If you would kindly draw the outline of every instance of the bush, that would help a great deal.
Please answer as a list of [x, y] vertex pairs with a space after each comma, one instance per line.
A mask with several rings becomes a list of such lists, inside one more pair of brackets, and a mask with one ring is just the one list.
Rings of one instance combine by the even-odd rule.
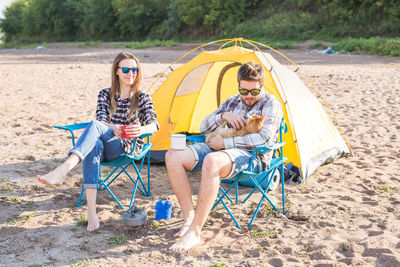
[[341, 41], [334, 45], [333, 48], [338, 51], [342, 51], [341, 50], [350, 52], [357, 53], [365, 52], [371, 54], [376, 54], [386, 56], [400, 56], [400, 38], [391, 39], [376, 37], [372, 38], [348, 38]]

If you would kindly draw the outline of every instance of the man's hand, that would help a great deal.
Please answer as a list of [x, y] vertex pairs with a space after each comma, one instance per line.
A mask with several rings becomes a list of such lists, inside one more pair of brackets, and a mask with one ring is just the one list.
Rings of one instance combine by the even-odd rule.
[[217, 133], [217, 135], [210, 139], [208, 143], [209, 146], [214, 150], [220, 150], [225, 149], [224, 140], [221, 135], [218, 135]]
[[231, 112], [224, 112], [221, 118], [226, 121], [230, 123], [234, 129], [238, 130], [244, 128], [247, 123], [247, 122], [242, 115], [233, 113]]

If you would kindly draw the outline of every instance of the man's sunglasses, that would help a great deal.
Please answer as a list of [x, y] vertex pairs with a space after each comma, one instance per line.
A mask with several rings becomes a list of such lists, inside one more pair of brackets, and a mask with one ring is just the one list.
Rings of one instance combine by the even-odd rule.
[[127, 67], [117, 67], [122, 69], [122, 73], [126, 74], [129, 73], [129, 72], [131, 69], [133, 73], [139, 72], [137, 71], [140, 70], [136, 67], [131, 68]]
[[254, 89], [250, 90], [239, 88], [239, 93], [242, 95], [248, 95], [248, 93], [249, 93], [254, 96], [255, 96], [259, 95], [261, 91], [261, 87], [258, 89]]

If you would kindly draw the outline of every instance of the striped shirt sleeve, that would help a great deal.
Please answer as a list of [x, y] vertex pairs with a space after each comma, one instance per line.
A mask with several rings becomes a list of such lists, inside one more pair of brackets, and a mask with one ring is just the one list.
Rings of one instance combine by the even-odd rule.
[[150, 95], [146, 93], [142, 92], [141, 94], [139, 106], [139, 120], [142, 126], [143, 125], [148, 125], [154, 122], [157, 126], [157, 130], [160, 127], [157, 118], [156, 112], [154, 107], [154, 103]]
[[109, 119], [110, 101], [109, 95], [110, 91], [109, 88], [104, 88], [106, 89], [103, 89], [99, 92], [98, 97], [96, 113], [96, 120], [101, 121], [103, 121], [109, 123]]
[[231, 107], [233, 103], [234, 105], [235, 103], [235, 97], [231, 97], [225, 101], [219, 106], [217, 110], [212, 113], [205, 118], [203, 120], [200, 125], [200, 129], [201, 133], [205, 133], [205, 134], [209, 133], [213, 131], [217, 128], [225, 123], [225, 122], [222, 118], [223, 113], [228, 111], [228, 107]]

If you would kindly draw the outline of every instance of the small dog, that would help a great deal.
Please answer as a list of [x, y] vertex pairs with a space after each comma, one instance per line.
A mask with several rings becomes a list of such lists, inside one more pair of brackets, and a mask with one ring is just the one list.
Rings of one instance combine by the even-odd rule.
[[265, 115], [261, 116], [255, 115], [251, 115], [253, 116], [250, 116], [246, 125], [242, 128], [238, 130], [231, 128], [226, 128], [225, 126], [226, 124], [222, 125], [217, 128], [212, 132], [208, 134], [206, 134], [206, 143], [209, 143], [209, 140], [217, 135], [219, 135], [225, 138], [233, 137], [242, 136], [249, 134], [254, 133], [261, 131], [265, 119]]

